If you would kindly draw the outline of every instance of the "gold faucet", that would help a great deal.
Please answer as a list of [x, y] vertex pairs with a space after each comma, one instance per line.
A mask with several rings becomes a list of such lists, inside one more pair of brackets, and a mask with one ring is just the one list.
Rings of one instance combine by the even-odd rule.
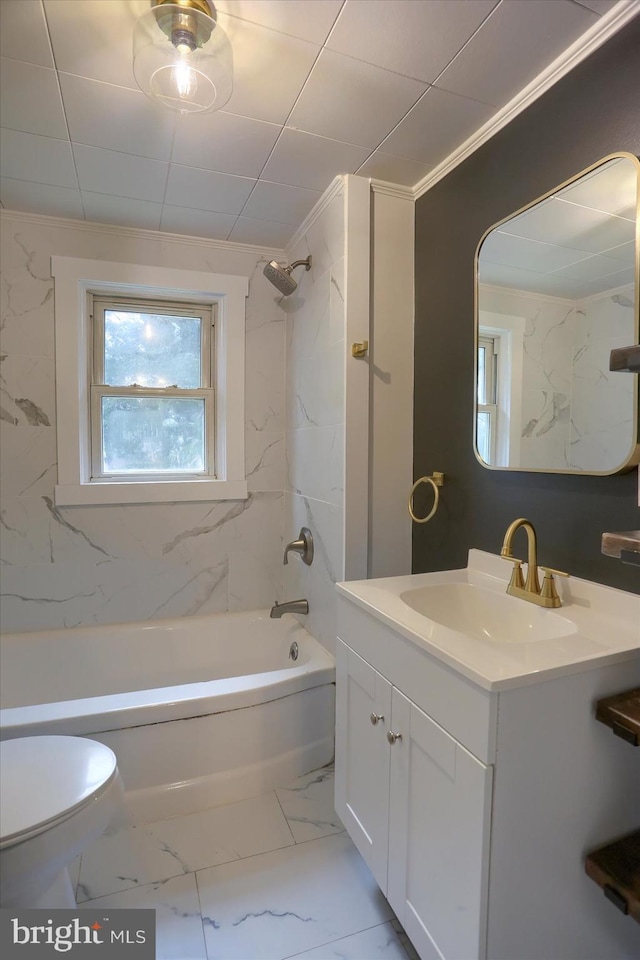
[[[561, 606], [561, 600], [557, 592], [553, 575], [568, 577], [567, 573], [543, 566], [544, 576], [542, 587], [540, 585], [538, 575], [537, 548], [537, 539], [535, 530], [531, 522], [524, 518], [518, 518], [511, 523], [506, 531], [500, 555], [513, 562], [514, 568], [506, 593], [547, 608], [556, 608]], [[527, 575], [525, 583], [522, 571], [522, 561], [512, 555], [511, 548], [514, 535], [521, 526], [527, 532], [528, 544]]]

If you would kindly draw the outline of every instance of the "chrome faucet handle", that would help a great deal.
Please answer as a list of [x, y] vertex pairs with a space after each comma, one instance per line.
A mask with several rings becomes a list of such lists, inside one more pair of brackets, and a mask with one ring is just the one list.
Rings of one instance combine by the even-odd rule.
[[283, 561], [284, 566], [288, 564], [288, 552], [294, 552], [298, 554], [306, 565], [311, 565], [313, 560], [314, 550], [313, 537], [311, 531], [306, 527], [301, 527], [299, 534], [299, 539], [292, 541], [285, 546]]

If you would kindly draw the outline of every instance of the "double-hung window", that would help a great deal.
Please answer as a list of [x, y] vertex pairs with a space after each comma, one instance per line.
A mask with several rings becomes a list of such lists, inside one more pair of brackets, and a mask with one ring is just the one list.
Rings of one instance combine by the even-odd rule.
[[495, 464], [496, 454], [498, 404], [498, 355], [499, 339], [486, 336], [480, 336], [478, 344], [477, 371], [477, 414], [476, 437], [478, 454], [486, 464]]
[[96, 481], [184, 479], [215, 476], [214, 452], [215, 444], [213, 329], [215, 306], [92, 296], [93, 373], [91, 387], [91, 479]]
[[56, 381], [58, 482], [55, 488], [56, 505], [155, 503], [246, 499], [248, 495], [244, 451], [245, 304], [249, 277], [174, 268], [53, 256], [51, 265], [55, 284]]

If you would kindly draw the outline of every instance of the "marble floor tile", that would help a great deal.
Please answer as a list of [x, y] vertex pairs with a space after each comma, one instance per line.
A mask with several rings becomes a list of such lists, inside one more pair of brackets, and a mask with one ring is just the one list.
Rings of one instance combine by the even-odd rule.
[[356, 849], [345, 833], [309, 841], [302, 844], [199, 871], [197, 879], [209, 960], [280, 960], [345, 937], [390, 920], [393, 914]]
[[334, 809], [334, 771], [332, 767], [327, 767], [301, 777], [286, 787], [276, 790], [276, 794], [294, 837], [297, 843], [341, 832], [345, 829]]
[[121, 908], [153, 908], [156, 912], [156, 960], [207, 960], [195, 873], [172, 878], [160, 883], [148, 884], [115, 894], [91, 900], [78, 905], [82, 909], [98, 907], [102, 910]]
[[83, 854], [78, 887], [78, 900], [87, 900], [245, 857], [284, 847], [295, 843], [274, 792], [261, 796], [171, 819], [126, 827], [102, 837]]
[[407, 954], [390, 922], [387, 922], [296, 955], [294, 960], [407, 960]]

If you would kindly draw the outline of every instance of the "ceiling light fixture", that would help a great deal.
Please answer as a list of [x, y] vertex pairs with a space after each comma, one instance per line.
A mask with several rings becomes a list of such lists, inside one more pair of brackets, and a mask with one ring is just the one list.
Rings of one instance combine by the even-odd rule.
[[151, 99], [182, 113], [202, 113], [220, 109], [229, 99], [232, 93], [233, 65], [232, 48], [226, 35], [218, 24], [215, 6], [208, 0], [151, 0], [151, 9], [136, 21], [133, 39], [133, 69], [135, 78], [141, 90]]

